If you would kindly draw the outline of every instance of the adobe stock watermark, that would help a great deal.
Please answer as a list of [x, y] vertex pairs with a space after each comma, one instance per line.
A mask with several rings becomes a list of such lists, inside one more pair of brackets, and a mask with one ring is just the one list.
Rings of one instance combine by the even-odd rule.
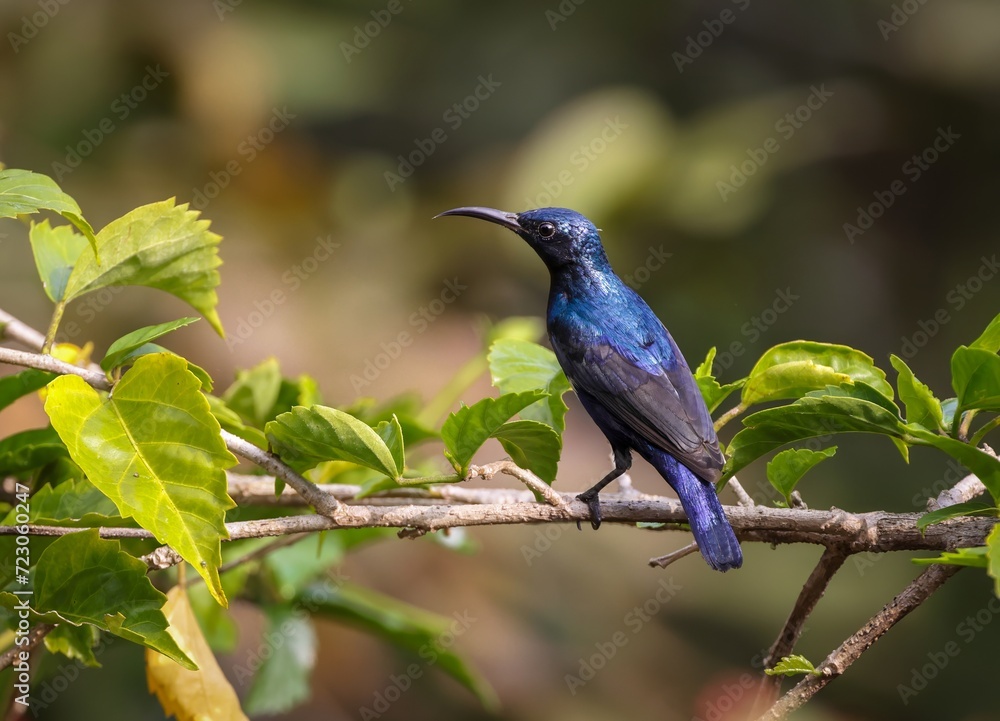
[[394, 17], [402, 13], [405, 8], [401, 0], [390, 0], [384, 8], [370, 11], [371, 20], [362, 25], [354, 25], [354, 34], [351, 42], [342, 41], [339, 46], [346, 61], [350, 65], [354, 56], [359, 54], [368, 47], [374, 38], [378, 37], [385, 28], [390, 24]]
[[330, 234], [316, 238], [312, 251], [281, 274], [280, 279], [281, 285], [272, 289], [269, 293], [255, 300], [253, 304], [253, 310], [237, 318], [233, 333], [226, 336], [226, 345], [231, 352], [248, 340], [288, 299], [290, 295], [299, 290], [305, 281], [319, 270], [320, 266], [332, 257], [335, 251], [341, 247], [341, 243], [334, 241]]
[[576, 674], [566, 674], [564, 678], [571, 695], [576, 695], [577, 691], [595, 677], [598, 671], [602, 670], [634, 636], [641, 632], [642, 628], [652, 620], [654, 616], [680, 592], [683, 588], [671, 577], [660, 581], [655, 592], [646, 601], [630, 610], [623, 616], [623, 624], [626, 630], [617, 630], [607, 640], [594, 643], [595, 652], [578, 660], [578, 669]]
[[[747, 158], [738, 165], [731, 164], [729, 182], [717, 181], [716, 186], [723, 202], [727, 202], [729, 195], [736, 192], [769, 161], [770, 156], [778, 152], [782, 147], [777, 138], [770, 136], [758, 146], [746, 149]], [[814, 85], [810, 87], [811, 92], [804, 102], [791, 111], [778, 118], [773, 125], [774, 129], [786, 143], [813, 117], [815, 112], [823, 108], [834, 93], [825, 89], [825, 83], [821, 83], [818, 87]]]
[[425, 643], [418, 649], [417, 654], [423, 663], [412, 662], [402, 674], [391, 674], [385, 687], [373, 693], [373, 698], [370, 706], [361, 706], [358, 710], [362, 721], [368, 721], [379, 718], [389, 710], [393, 704], [412, 686], [415, 681], [423, 676], [425, 670], [438, 662], [439, 658], [453, 646], [457, 639], [466, 633], [479, 620], [467, 610], [460, 612], [456, 611], [452, 615], [452, 621], [448, 628], [430, 641]]
[[[735, 22], [737, 15], [731, 8], [724, 8], [716, 18], [702, 22], [704, 29], [694, 35], [687, 36], [687, 42], [682, 52], [676, 50], [671, 56], [679, 73], [683, 73], [686, 66], [694, 63], [703, 53], [710, 46], [722, 35], [727, 26]], [[750, 5], [750, 0], [730, 0], [740, 12], [745, 11]]]
[[891, 5], [892, 12], [887, 19], [879, 19], [876, 24], [879, 31], [882, 36], [883, 40], [888, 40], [892, 35], [900, 30], [909, 20], [914, 15], [925, 5], [928, 0], [905, 0], [901, 3]]
[[575, 12], [577, 8], [586, 2], [586, 0], [563, 0], [553, 9], [547, 9], [545, 12], [545, 18], [549, 25], [551, 30], [555, 31], [560, 23], [567, 21]]
[[131, 88], [119, 96], [110, 104], [108, 113], [91, 128], [86, 128], [81, 131], [81, 139], [74, 144], [65, 146], [66, 153], [61, 163], [55, 160], [52, 164], [52, 170], [56, 180], [60, 182], [71, 173], [104, 142], [107, 137], [117, 129], [116, 120], [120, 123], [126, 121], [133, 111], [148, 98], [150, 93], [159, 88], [170, 74], [158, 64], [154, 67], [147, 64], [145, 76]]
[[1000, 262], [995, 254], [989, 256], [981, 256], [979, 265], [975, 272], [949, 290], [945, 296], [946, 305], [940, 307], [929, 317], [918, 321], [916, 330], [911, 334], [901, 337], [900, 357], [911, 359], [935, 337], [953, 318], [955, 313], [960, 312], [1000, 272]]
[[594, 162], [630, 127], [617, 116], [605, 118], [604, 124], [591, 140], [570, 153], [566, 161], [571, 166], [562, 170], [551, 180], [544, 180], [541, 184], [542, 191], [533, 198], [525, 196], [526, 208], [548, 207], [581, 175], [591, 168]]
[[954, 640], [949, 640], [939, 650], [927, 652], [926, 661], [911, 669], [908, 684], [901, 683], [897, 685], [897, 693], [905, 707], [938, 676], [944, 671], [951, 662], [955, 658], [991, 623], [1000, 611], [1000, 599], [990, 593], [990, 600], [973, 615], [968, 616], [957, 624], [954, 632], [964, 645]]
[[15, 54], [20, 52], [21, 48], [26, 45], [37, 36], [40, 30], [48, 25], [48, 24], [70, 0], [39, 0], [36, 4], [38, 10], [28, 15], [22, 16], [21, 21], [20, 33], [8, 32], [8, 39]]
[[236, 151], [240, 158], [230, 160], [221, 170], [209, 172], [209, 181], [200, 188], [192, 188], [191, 207], [202, 211], [231, 183], [233, 178], [243, 172], [244, 167], [255, 160], [262, 151], [275, 140], [276, 136], [288, 128], [297, 115], [288, 111], [287, 106], [273, 108], [270, 119], [255, 132], [245, 137], [237, 146]]
[[874, 201], [864, 207], [858, 205], [855, 223], [845, 222], [842, 227], [849, 242], [853, 244], [856, 239], [872, 228], [876, 220], [882, 217], [888, 209], [892, 207], [897, 199], [906, 193], [909, 185], [916, 183], [933, 165], [939, 161], [942, 155], [952, 148], [961, 135], [948, 126], [947, 129], [939, 127], [933, 141], [919, 153], [913, 155], [901, 165], [900, 172], [904, 177], [893, 180], [885, 190], [877, 190], [873, 192]]
[[478, 75], [477, 84], [471, 93], [449, 107], [442, 115], [443, 126], [436, 127], [424, 138], [415, 138], [413, 142], [414, 148], [405, 155], [401, 154], [397, 156], [398, 163], [395, 172], [387, 169], [384, 173], [384, 178], [390, 191], [393, 191], [413, 175], [414, 171], [430, 158], [440, 146], [450, 138], [447, 128], [454, 132], [458, 131], [462, 126], [496, 91], [503, 84], [489, 76]]
[[382, 373], [402, 354], [403, 350], [413, 344], [416, 338], [424, 333], [445, 311], [447, 306], [455, 302], [462, 293], [468, 289], [467, 285], [460, 283], [458, 277], [444, 281], [442, 289], [438, 295], [409, 316], [406, 328], [396, 333], [390, 341], [380, 343], [381, 351], [366, 360], [360, 374], [352, 374], [349, 379], [355, 393], [359, 393], [379, 378]]

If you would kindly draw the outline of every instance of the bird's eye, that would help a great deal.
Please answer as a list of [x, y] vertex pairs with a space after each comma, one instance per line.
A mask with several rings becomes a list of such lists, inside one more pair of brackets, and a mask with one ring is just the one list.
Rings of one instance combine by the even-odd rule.
[[538, 233], [540, 237], [545, 238], [550, 238], [555, 235], [556, 230], [555, 226], [551, 223], [546, 222], [541, 224], [538, 228]]

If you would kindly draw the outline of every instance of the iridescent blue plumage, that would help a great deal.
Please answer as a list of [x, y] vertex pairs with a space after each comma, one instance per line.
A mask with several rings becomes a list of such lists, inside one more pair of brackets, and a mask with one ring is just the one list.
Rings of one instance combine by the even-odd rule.
[[632, 450], [647, 460], [678, 493], [703, 556], [714, 569], [725, 571], [742, 565], [742, 552], [713, 487], [719, 479], [724, 461], [709, 413], [688, 366], [669, 333], [642, 298], [613, 272], [594, 224], [580, 214], [564, 208], [544, 208], [517, 214], [474, 207], [453, 209], [441, 215], [464, 215], [494, 222], [514, 231], [536, 251], [550, 271], [551, 283], [547, 316], [548, 334], [554, 351], [583, 405], [610, 442], [615, 457], [615, 469], [579, 498], [589, 504], [595, 529], [600, 523], [599, 490], [630, 468]]

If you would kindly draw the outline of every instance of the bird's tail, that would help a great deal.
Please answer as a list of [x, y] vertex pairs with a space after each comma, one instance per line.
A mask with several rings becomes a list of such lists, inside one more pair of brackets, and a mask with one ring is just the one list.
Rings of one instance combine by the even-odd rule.
[[658, 452], [655, 457], [648, 459], [667, 480], [677, 493], [688, 518], [694, 537], [705, 560], [714, 570], [725, 571], [741, 567], [743, 560], [741, 548], [730, 524], [725, 516], [721, 503], [713, 485], [699, 478], [685, 466], [666, 453]]

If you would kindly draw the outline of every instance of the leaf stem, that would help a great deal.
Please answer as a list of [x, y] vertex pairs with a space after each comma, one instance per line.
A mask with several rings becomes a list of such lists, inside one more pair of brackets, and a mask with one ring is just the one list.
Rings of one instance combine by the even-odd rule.
[[1000, 426], [1000, 414], [982, 426], [975, 434], [969, 442], [970, 445], [978, 448], [987, 434], [993, 430]]
[[462, 476], [455, 474], [436, 474], [438, 475], [423, 476], [412, 478], [401, 478], [394, 481], [399, 485], [403, 487], [422, 485], [432, 483], [456, 483], [466, 480]]
[[41, 350], [42, 354], [49, 354], [55, 341], [55, 337], [62, 319], [66, 305], [66, 301], [60, 301], [56, 303], [49, 327], [46, 334]]
[[714, 425], [716, 432], [717, 432], [732, 419], [744, 412], [747, 408], [741, 402], [722, 415], [716, 420]]
[[961, 424], [958, 429], [958, 439], [964, 442], [967, 440], [972, 421], [977, 411], [975, 409], [967, 411], [962, 417]]

